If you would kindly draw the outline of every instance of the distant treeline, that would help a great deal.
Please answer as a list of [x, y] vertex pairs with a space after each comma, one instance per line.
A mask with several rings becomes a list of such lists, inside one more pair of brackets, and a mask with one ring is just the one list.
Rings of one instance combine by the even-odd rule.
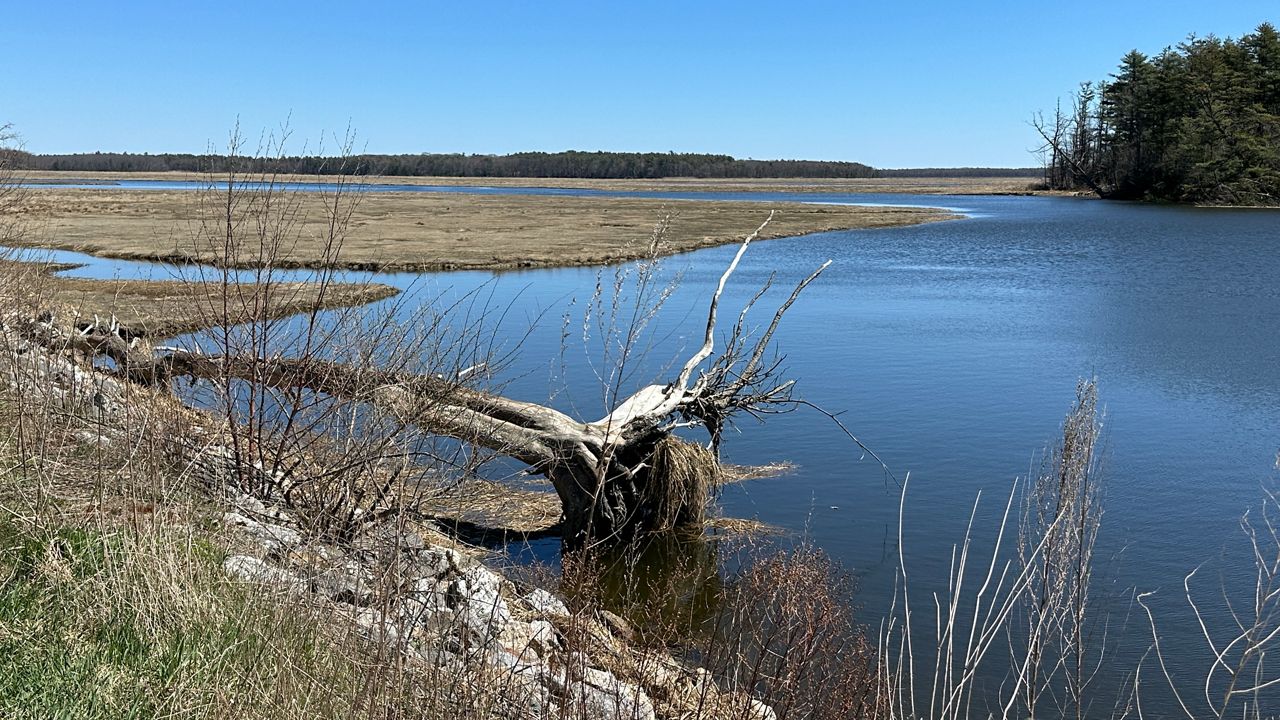
[[640, 179], [670, 177], [725, 178], [803, 177], [818, 178], [874, 178], [877, 170], [861, 163], [788, 160], [743, 160], [724, 155], [669, 153], [568, 152], [532, 152], [503, 155], [435, 154], [362, 155], [341, 159], [327, 157], [229, 158], [216, 155], [108, 153], [82, 153], [62, 155], [21, 154], [15, 161], [28, 170], [141, 172], [224, 172], [233, 164], [248, 171], [312, 174], [332, 174], [351, 173], [372, 175], [466, 177], [518, 177]]
[[895, 177], [905, 178], [970, 177], [983, 177], [1038, 178], [1042, 176], [1044, 169], [1035, 167], [1012, 168], [962, 167], [960, 168], [917, 168], [895, 169], [878, 169], [876, 177], [888, 178]]
[[1039, 169], [997, 169], [975, 168], [920, 170], [878, 170], [862, 163], [794, 160], [744, 160], [725, 155], [673, 153], [567, 152], [530, 152], [505, 155], [430, 154], [362, 155], [342, 159], [329, 157], [233, 158], [218, 155], [110, 153], [44, 154], [14, 153], [15, 164], [27, 170], [102, 172], [226, 172], [233, 164], [242, 171], [277, 173], [506, 178], [650, 179], [674, 177], [703, 178], [855, 178], [953, 176], [1039, 176]]
[[1089, 189], [1105, 197], [1222, 204], [1280, 205], [1280, 33], [1267, 22], [1240, 40], [1194, 37], [1151, 58], [1135, 50], [1126, 55], [1110, 81], [1083, 84], [1073, 99], [1072, 106], [1036, 123], [1045, 139], [1045, 181], [1052, 189]]

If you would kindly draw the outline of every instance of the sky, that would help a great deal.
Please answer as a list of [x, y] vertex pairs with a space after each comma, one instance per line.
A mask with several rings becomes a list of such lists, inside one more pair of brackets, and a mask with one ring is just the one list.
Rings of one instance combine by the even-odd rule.
[[846, 160], [882, 167], [1032, 166], [1037, 139], [1028, 121], [1037, 110], [1049, 111], [1083, 80], [1105, 79], [1130, 48], [1153, 54], [1194, 34], [1239, 37], [1266, 20], [1280, 25], [1280, 2], [1273, 0], [1006, 2], [923, 0], [891, 2], [514, 2], [235, 2], [51, 2], [7, 2], [0, 25], [0, 124], [11, 123], [28, 151], [43, 153], [100, 151], [195, 152], [223, 148], [234, 125], [253, 138], [288, 123], [293, 153], [333, 150], [336, 136], [354, 128], [358, 150], [379, 153], [594, 150], [722, 153], [744, 158]]

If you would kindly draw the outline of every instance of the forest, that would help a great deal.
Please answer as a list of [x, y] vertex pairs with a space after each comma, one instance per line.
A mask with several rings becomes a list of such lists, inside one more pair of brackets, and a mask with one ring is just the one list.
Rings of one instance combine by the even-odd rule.
[[1060, 104], [1051, 117], [1037, 115], [1033, 123], [1043, 138], [1045, 184], [1056, 190], [1089, 190], [1103, 197], [1223, 205], [1269, 206], [1280, 203], [1280, 35], [1271, 23], [1264, 23], [1239, 39], [1193, 36], [1151, 58], [1135, 49], [1123, 57], [1116, 72], [1106, 81], [1082, 83], [1065, 110]]
[[[830, 178], [874, 178], [876, 170], [862, 163], [785, 160], [744, 160], [725, 155], [678, 153], [565, 152], [525, 152], [506, 155], [465, 154], [365, 154], [341, 159], [321, 156], [254, 158], [252, 172], [334, 175], [347, 174], [404, 176], [477, 177], [536, 177], [626, 179], [647, 179], [669, 177], [725, 178], [799, 177]], [[15, 163], [28, 170], [144, 172], [184, 171], [221, 173], [227, 169], [228, 159], [219, 155], [96, 152], [58, 155], [20, 155]]]
[[[878, 169], [856, 162], [739, 159], [726, 155], [681, 153], [567, 152], [526, 152], [504, 155], [464, 154], [367, 154], [351, 157], [298, 156], [251, 159], [252, 168], [245, 168], [245, 159], [237, 158], [237, 168], [257, 173], [289, 173], [331, 175], [376, 175], [410, 177], [575, 178], [596, 179], [721, 178], [817, 178], [846, 179], [897, 177], [1012, 177], [1039, 176], [1039, 168]], [[12, 165], [26, 170], [100, 172], [225, 172], [231, 165], [226, 156], [211, 154], [163, 154], [107, 152], [64, 154], [38, 154], [10, 151]]]

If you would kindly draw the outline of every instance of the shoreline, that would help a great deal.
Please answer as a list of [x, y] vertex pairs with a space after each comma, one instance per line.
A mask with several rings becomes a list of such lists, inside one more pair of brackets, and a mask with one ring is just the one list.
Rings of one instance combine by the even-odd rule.
[[[877, 178], [708, 178], [612, 179], [531, 177], [368, 176], [345, 176], [346, 181], [368, 186], [412, 186], [574, 189], [609, 191], [682, 192], [743, 192], [913, 194], [936, 195], [1006, 195], [1069, 196], [1073, 194], [1034, 189], [1036, 181], [1027, 177], [953, 176]], [[194, 172], [52, 171], [22, 171], [23, 181], [43, 187], [78, 184], [110, 186], [121, 181], [197, 182], [210, 180], [210, 176]], [[274, 177], [278, 182], [333, 182], [343, 176], [321, 176], [302, 174], [287, 174]], [[220, 176], [214, 176], [215, 183], [224, 179]]]
[[[66, 277], [60, 273], [78, 268], [80, 264], [0, 259], [0, 298], [8, 302], [36, 301], [38, 312], [52, 311], [55, 317], [73, 324], [90, 317], [112, 318], [123, 335], [157, 341], [214, 327], [216, 283], [174, 280], [112, 280]], [[303, 282], [281, 282], [278, 288], [281, 295], [272, 314], [274, 320], [315, 310], [331, 310], [358, 307], [396, 296], [401, 291], [388, 285], [370, 282], [332, 283], [321, 298], [319, 284]]]

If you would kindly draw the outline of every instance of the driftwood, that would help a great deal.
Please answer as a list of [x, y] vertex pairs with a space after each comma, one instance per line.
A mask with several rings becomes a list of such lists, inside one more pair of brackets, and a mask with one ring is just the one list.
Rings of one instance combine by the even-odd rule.
[[[759, 414], [791, 408], [793, 382], [777, 379], [778, 361], [768, 357], [770, 342], [783, 316], [802, 291], [828, 267], [830, 260], [798, 284], [762, 333], [748, 345], [746, 313], [763, 295], [768, 284], [742, 309], [723, 349], [716, 353], [715, 340], [719, 304], [726, 284], [752, 241], [768, 225], [768, 220], [742, 243], [710, 298], [703, 342], [671, 382], [643, 387], [601, 419], [585, 423], [551, 408], [479, 390], [455, 379], [350, 366], [314, 359], [235, 357], [204, 354], [176, 348], [152, 348], [114, 332], [112, 326], [95, 323], [69, 335], [56, 332], [50, 323], [28, 322], [28, 337], [47, 344], [59, 344], [90, 355], [110, 357], [120, 374], [135, 382], [156, 385], [178, 376], [214, 380], [237, 378], [277, 388], [300, 388], [362, 402], [436, 435], [447, 436], [515, 458], [551, 480], [564, 508], [564, 540], [569, 547], [628, 539], [641, 532], [701, 524], [706, 495], [719, 470], [717, 452], [723, 429], [735, 413]], [[711, 436], [707, 449], [675, 438], [672, 431], [692, 424], [704, 426]]]

